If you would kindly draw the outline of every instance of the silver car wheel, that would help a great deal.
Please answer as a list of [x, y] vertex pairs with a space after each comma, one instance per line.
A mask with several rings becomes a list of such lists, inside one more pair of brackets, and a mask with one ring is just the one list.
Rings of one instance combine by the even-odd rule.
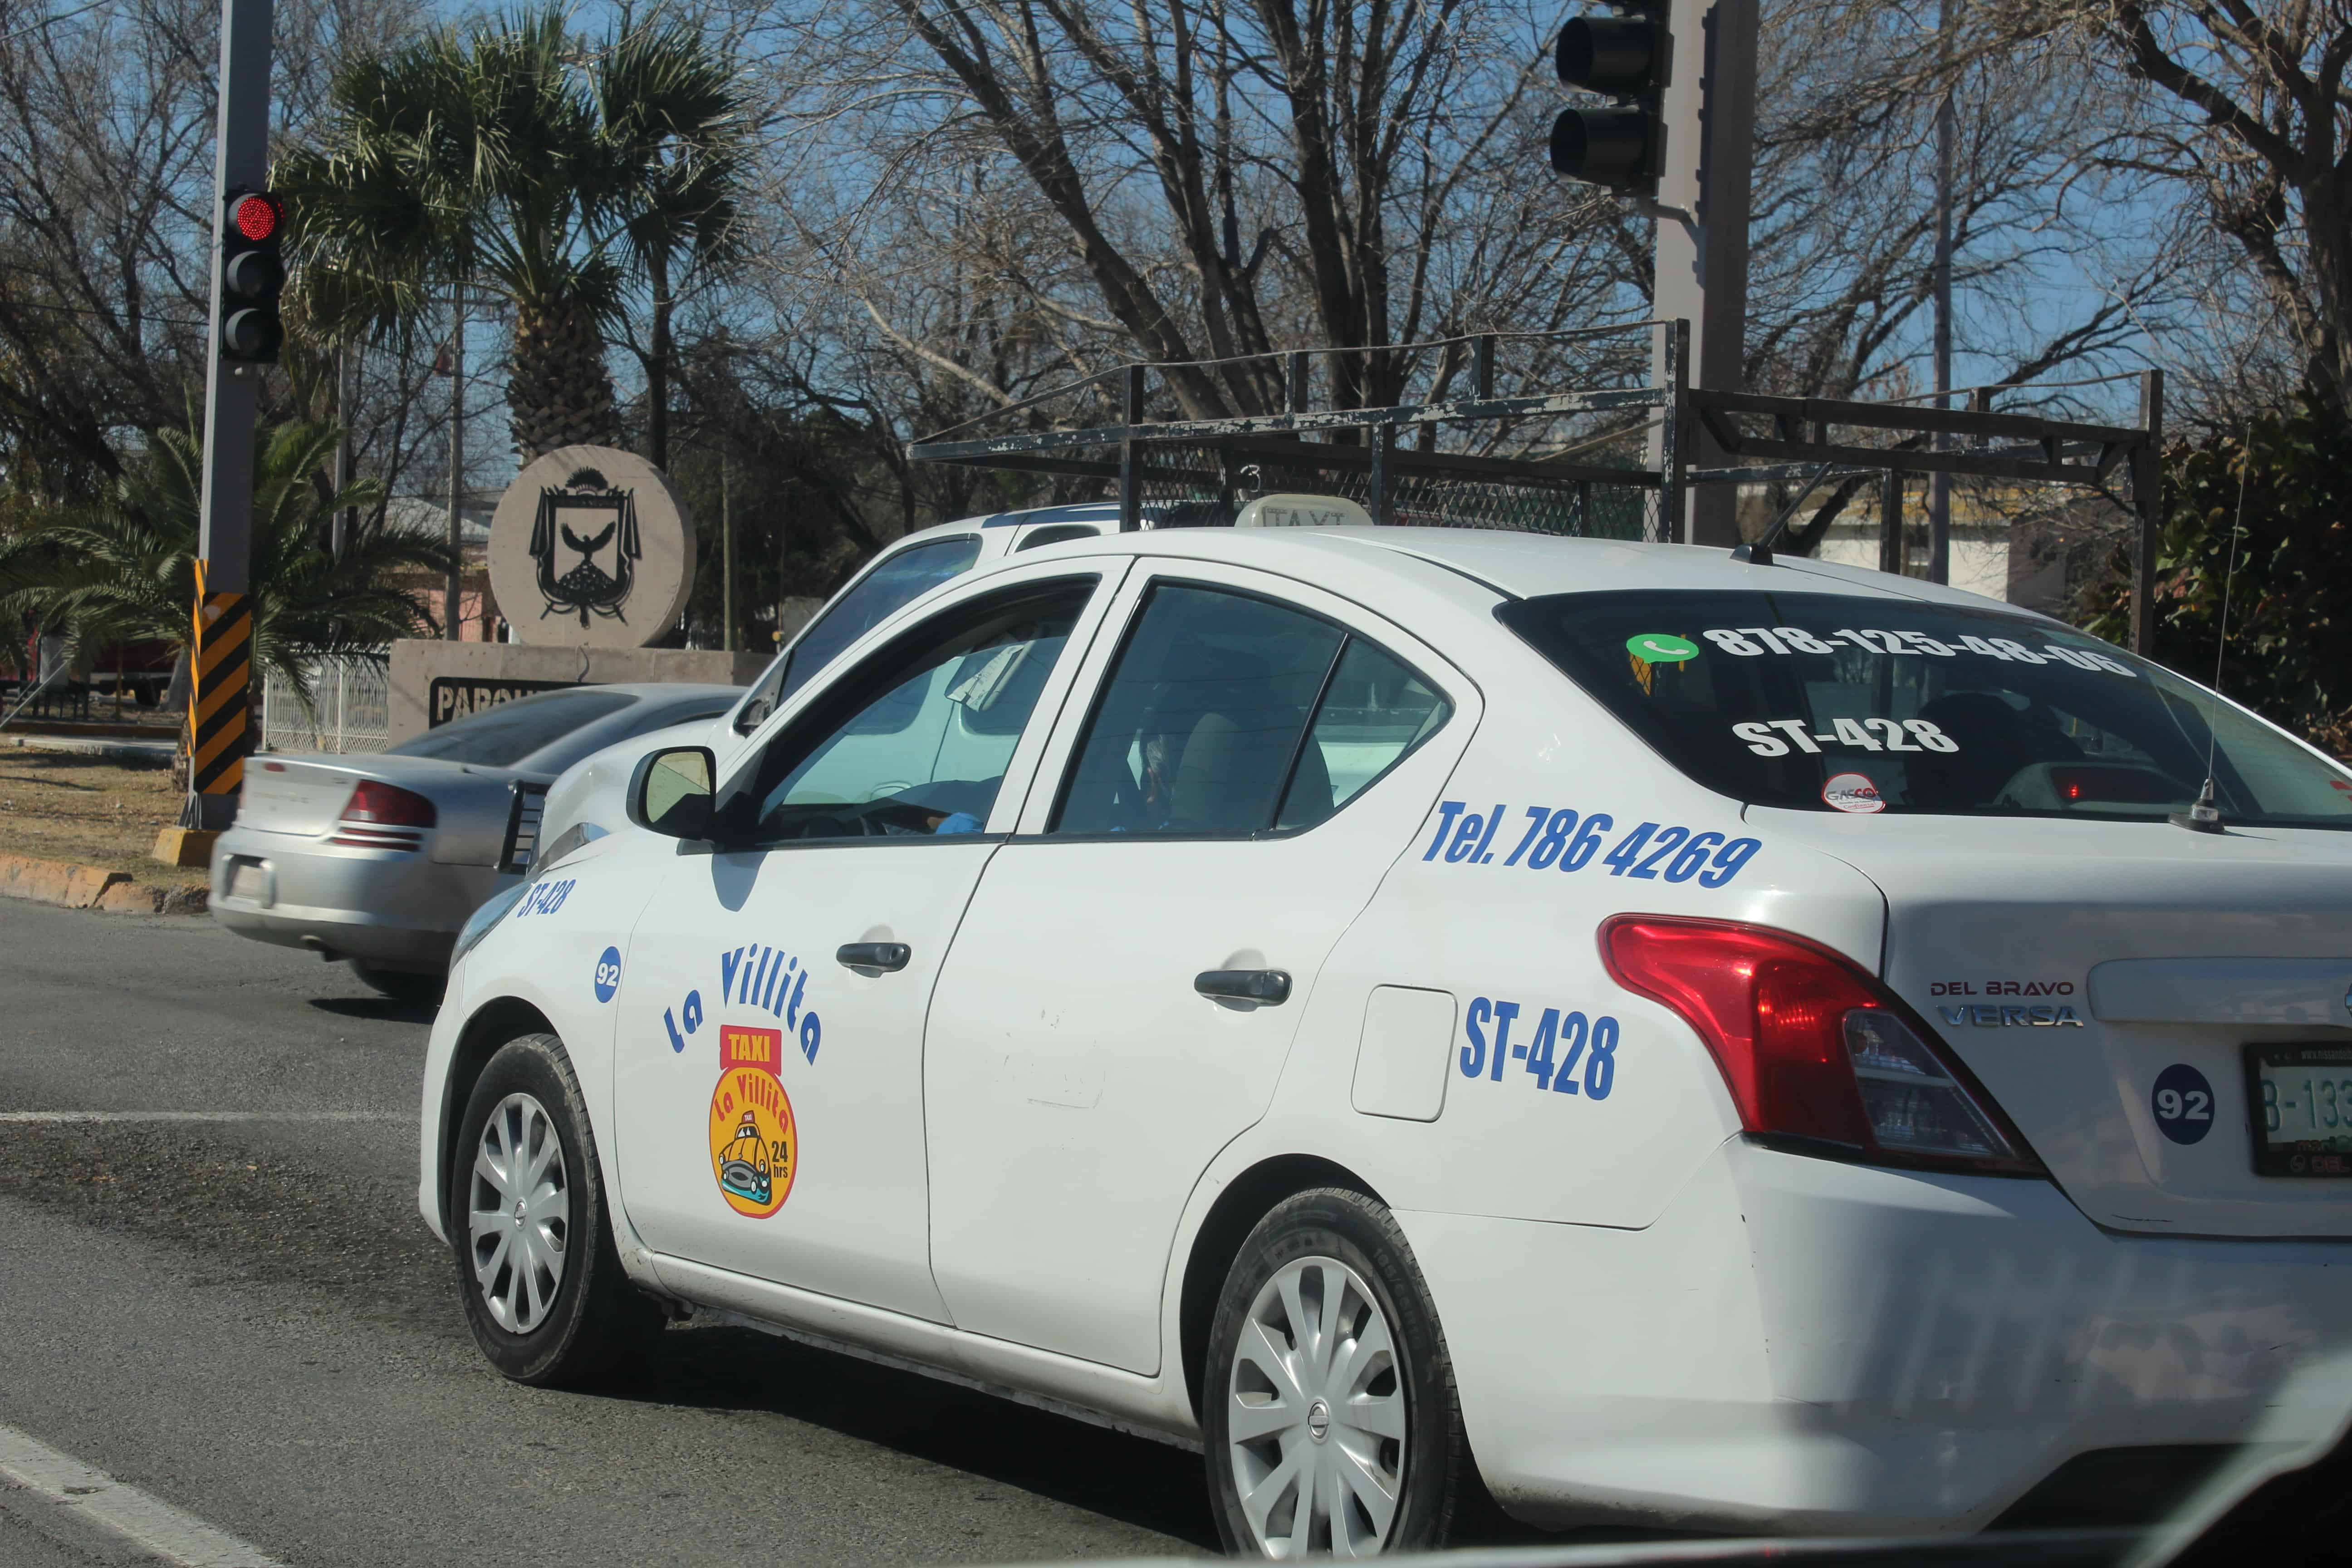
[[1357, 1272], [1335, 1258], [1311, 1256], [1286, 1265], [1259, 1289], [1243, 1326], [1225, 1394], [1228, 1455], [1240, 1504], [1255, 1546], [1268, 1557], [1289, 1560], [1318, 1552], [1342, 1557], [1371, 1555], [1384, 1549], [1395, 1521], [1406, 1460], [1407, 1409], [1398, 1351], [1373, 1292]]
[[493, 1321], [510, 1333], [529, 1333], [541, 1323], [553, 1305], [563, 1278], [571, 1220], [571, 1197], [560, 1137], [549, 1112], [534, 1097], [519, 1091], [499, 1101], [482, 1130], [468, 1185], [471, 1259], [477, 1283]]

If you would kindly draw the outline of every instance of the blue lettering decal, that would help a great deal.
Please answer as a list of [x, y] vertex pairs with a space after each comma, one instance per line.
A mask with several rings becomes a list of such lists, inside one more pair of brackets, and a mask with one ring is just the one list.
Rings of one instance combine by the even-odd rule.
[[[1528, 825], [1503, 866], [1577, 872], [1597, 858], [1614, 875], [1717, 888], [1729, 884], [1762, 848], [1759, 840], [1748, 837], [1727, 841], [1721, 832], [1696, 832], [1686, 826], [1643, 821], [1606, 846], [1602, 837], [1615, 827], [1612, 816], [1600, 811], [1580, 816], [1576, 808], [1523, 807]], [[1482, 866], [1494, 863], [1496, 832], [1511, 807], [1499, 802], [1488, 813], [1469, 812], [1462, 801], [1444, 801], [1422, 860]]]
[[1465, 803], [1458, 801], [1444, 801], [1440, 803], [1439, 816], [1435, 833], [1422, 858], [1426, 861], [1434, 859], [1444, 847], [1454, 820], [1465, 808]]
[[799, 1026], [799, 1040], [804, 1057], [812, 1065], [816, 1058], [821, 1040], [821, 1030], [818, 1016], [813, 1011], [801, 1019]]
[[[1621, 1026], [1612, 1016], [1588, 1016], [1580, 1011], [1542, 1007], [1531, 1043], [1513, 1044], [1509, 1038], [1512, 1024], [1523, 1012], [1517, 1002], [1475, 997], [1464, 1015], [1468, 1043], [1460, 1048], [1457, 1064], [1464, 1077], [1502, 1083], [1508, 1062], [1522, 1061], [1538, 1091], [1575, 1097], [1591, 1101], [1606, 1100], [1613, 1089]], [[1483, 1024], [1492, 1025], [1491, 1053]]]
[[1459, 1058], [1461, 1070], [1465, 1077], [1477, 1078], [1484, 1069], [1487, 1042], [1480, 1027], [1481, 1021], [1492, 1018], [1492, 1004], [1486, 997], [1474, 998], [1465, 1014], [1465, 1028], [1470, 1043], [1461, 1047]]
[[[1491, 1080], [1499, 1082], [1503, 1076], [1510, 1024], [1517, 1016], [1519, 1008], [1517, 1003], [1496, 1001], [1493, 1008], [1496, 1028], [1490, 1069]], [[1524, 1055], [1523, 1046], [1517, 1054]]]
[[720, 964], [722, 974], [722, 1002], [732, 1002], [732, 984], [742, 957], [743, 949], [740, 947], [731, 952], [720, 954]]
[[797, 1017], [805, 989], [807, 973], [802, 971], [792, 989], [785, 1016], [788, 1026], [793, 1026]]

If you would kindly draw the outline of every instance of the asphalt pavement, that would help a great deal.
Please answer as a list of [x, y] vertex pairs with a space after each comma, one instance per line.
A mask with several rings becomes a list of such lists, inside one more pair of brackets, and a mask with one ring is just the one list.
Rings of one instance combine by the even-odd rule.
[[[461, 1322], [451, 1263], [415, 1211], [415, 1108], [430, 1013], [378, 999], [342, 967], [233, 938], [205, 919], [127, 917], [0, 901], [0, 1565], [156, 1562], [134, 1532], [152, 1517], [245, 1546], [163, 1549], [163, 1560], [341, 1564], [878, 1564], [1007, 1562], [1214, 1551], [1197, 1456], [741, 1329], [673, 1327], [629, 1387], [590, 1395], [510, 1386], [482, 1363]], [[38, 1451], [65, 1466], [49, 1483], [10, 1454]]]

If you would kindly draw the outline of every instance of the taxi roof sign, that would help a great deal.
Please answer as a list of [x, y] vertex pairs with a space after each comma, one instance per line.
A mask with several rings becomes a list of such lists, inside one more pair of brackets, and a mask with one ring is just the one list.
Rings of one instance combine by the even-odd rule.
[[1262, 496], [1241, 507], [1232, 525], [1238, 528], [1374, 526], [1374, 520], [1362, 505], [1347, 498], [1330, 495], [1277, 493]]

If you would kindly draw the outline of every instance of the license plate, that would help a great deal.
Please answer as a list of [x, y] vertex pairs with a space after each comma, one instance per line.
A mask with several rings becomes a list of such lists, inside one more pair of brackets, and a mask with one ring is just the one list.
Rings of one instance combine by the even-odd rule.
[[2255, 1166], [2259, 1175], [2284, 1177], [2352, 1177], [2352, 1045], [2247, 1047], [2245, 1053]]
[[230, 898], [264, 904], [271, 902], [268, 873], [258, 862], [240, 859], [232, 863], [228, 891]]

